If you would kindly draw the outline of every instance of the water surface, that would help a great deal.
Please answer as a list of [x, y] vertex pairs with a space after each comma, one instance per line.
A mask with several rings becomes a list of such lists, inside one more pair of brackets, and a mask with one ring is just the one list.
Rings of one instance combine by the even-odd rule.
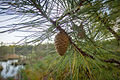
[[24, 68], [24, 66], [22, 65], [16, 65], [18, 66], [10, 65], [14, 62], [18, 62], [18, 60], [9, 60], [5, 62], [0, 62], [0, 64], [3, 68], [2, 72], [1, 70], [1, 75], [3, 78], [14, 77], [16, 76], [19, 70]]

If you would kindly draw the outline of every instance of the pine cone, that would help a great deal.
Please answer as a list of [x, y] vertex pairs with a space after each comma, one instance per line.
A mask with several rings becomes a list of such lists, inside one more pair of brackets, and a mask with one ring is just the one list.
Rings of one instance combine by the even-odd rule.
[[59, 32], [55, 37], [55, 46], [56, 50], [59, 54], [59, 55], [63, 56], [67, 50], [69, 43], [69, 39], [68, 35], [67, 35], [63, 32]]

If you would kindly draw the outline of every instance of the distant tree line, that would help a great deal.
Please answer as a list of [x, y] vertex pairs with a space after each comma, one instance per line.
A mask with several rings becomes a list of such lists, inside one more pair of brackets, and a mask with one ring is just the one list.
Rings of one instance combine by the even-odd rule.
[[53, 49], [54, 51], [54, 45], [52, 44], [44, 44], [32, 45], [28, 45], [24, 44], [26, 45], [7, 45], [9, 46], [5, 45], [1, 45], [0, 48], [0, 55], [3, 56], [6, 54], [15, 54], [13, 53], [18, 54], [25, 55], [33, 53], [38, 54], [42, 53], [40, 54], [44, 53], [49, 50]]

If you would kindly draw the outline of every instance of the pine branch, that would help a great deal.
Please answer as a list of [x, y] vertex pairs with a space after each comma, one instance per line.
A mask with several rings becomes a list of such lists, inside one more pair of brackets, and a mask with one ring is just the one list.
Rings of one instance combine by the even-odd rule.
[[72, 10], [68, 12], [59, 18], [57, 21], [59, 21], [65, 17], [66, 16], [72, 14], [74, 14], [80, 10], [80, 8], [82, 5], [84, 1], [81, 1], [75, 10]]
[[104, 62], [111, 63], [115, 63], [120, 65], [120, 61], [118, 61], [114, 59], [109, 59], [107, 60], [103, 60]]
[[116, 39], [116, 40], [120, 41], [120, 36], [113, 30], [108, 26], [106, 26], [107, 22], [103, 22], [105, 21], [97, 14], [99, 13], [96, 13], [100, 21], [105, 25], [107, 30], [113, 34]]
[[[48, 18], [48, 17], [41, 9], [33, 0], [30, 1], [33, 3], [33, 4], [39, 11], [42, 15], [44, 17], [53, 24], [56, 28], [58, 30], [61, 32], [63, 32], [67, 34], [68, 35], [62, 27], [61, 29], [61, 26], [56, 23], [58, 22], [51, 20], [53, 19]], [[86, 56], [92, 59], [96, 59], [94, 57], [88, 54], [81, 49], [79, 48], [78, 47], [73, 41], [72, 43], [72, 39], [69, 35], [70, 44], [71, 43], [73, 47], [74, 45], [74, 48], [84, 56]], [[120, 62], [116, 60], [112, 59], [108, 59], [110, 60], [101, 60], [101, 61], [109, 63], [113, 63], [120, 64]]]
[[83, 51], [75, 45], [76, 44], [71, 41], [71, 43], [75, 48], [76, 49], [84, 56], [87, 56], [93, 59], [96, 59], [94, 57], [88, 54], [85, 54], [87, 53]]
[[[60, 25], [58, 25], [56, 21], [54, 21], [47, 16], [36, 3], [36, 2], [33, 1], [35, 0], [31, 0], [31, 1], [33, 4], [39, 11], [42, 15], [44, 17], [53, 24], [56, 28], [58, 30], [61, 32], [63, 32], [67, 34], [68, 35], [65, 31], [66, 30], [62, 29]], [[90, 58], [94, 59], [93, 56], [89, 55], [85, 52], [83, 51], [79, 48], [78, 47], [75, 43], [72, 42], [72, 38], [69, 36], [70, 43], [76, 48], [74, 49], [76, 49], [84, 56], [90, 57]]]
[[4, 31], [0, 31], [0, 33], [3, 33], [11, 31], [15, 31], [19, 29], [27, 28], [28, 26], [27, 27], [25, 26], [22, 27], [10, 29]]
[[[109, 32], [113, 34], [113, 35], [116, 39], [118, 42], [119, 45], [120, 37], [114, 30], [111, 29], [113, 28], [109, 28], [111, 27], [105, 24], [108, 24], [107, 22], [108, 20], [108, 18], [106, 22], [101, 18], [98, 12], [96, 12], [96, 16], [97, 15], [99, 20], [106, 26], [106, 28]], [[88, 1], [87, 1], [90, 5], [91, 6], [93, 5]]]

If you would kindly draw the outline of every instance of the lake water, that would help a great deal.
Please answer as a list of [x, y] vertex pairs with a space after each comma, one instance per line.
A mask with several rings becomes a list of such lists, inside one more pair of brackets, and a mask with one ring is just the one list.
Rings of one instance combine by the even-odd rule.
[[9, 60], [5, 62], [0, 62], [0, 64], [3, 68], [2, 72], [1, 70], [1, 75], [3, 78], [14, 77], [16, 76], [19, 70], [24, 68], [24, 66], [22, 65], [16, 65], [18, 66], [11, 65], [12, 63], [17, 62], [19, 61], [17, 60]]

